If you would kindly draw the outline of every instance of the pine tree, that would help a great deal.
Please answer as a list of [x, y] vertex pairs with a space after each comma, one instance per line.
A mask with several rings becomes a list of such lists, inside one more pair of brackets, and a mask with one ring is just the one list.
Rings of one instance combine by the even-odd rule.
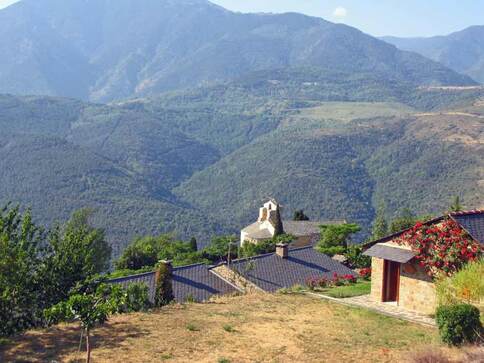
[[384, 237], [388, 234], [388, 224], [385, 218], [385, 206], [382, 202], [378, 208], [373, 224], [372, 229], [372, 240], [377, 240]]
[[190, 240], [189, 245], [190, 243], [190, 247], [193, 252], [197, 252], [198, 250], [197, 241], [195, 237], [192, 237]]

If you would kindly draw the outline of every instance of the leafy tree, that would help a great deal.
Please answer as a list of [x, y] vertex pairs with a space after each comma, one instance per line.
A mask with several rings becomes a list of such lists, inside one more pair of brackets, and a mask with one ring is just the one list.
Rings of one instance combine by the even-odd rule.
[[49, 323], [56, 323], [60, 321], [79, 321], [81, 325], [82, 333], [85, 333], [87, 358], [86, 359], [87, 363], [90, 362], [92, 346], [90, 340], [91, 330], [95, 327], [103, 324], [108, 320], [109, 316], [115, 313], [119, 310], [123, 300], [120, 297], [120, 289], [118, 288], [101, 284], [92, 292], [89, 290], [83, 293], [77, 293], [73, 294], [65, 301], [59, 303], [46, 310], [44, 314]]
[[338, 225], [321, 225], [321, 233], [320, 240], [318, 243], [318, 249], [322, 251], [329, 248], [336, 247], [340, 247], [344, 251], [347, 249], [349, 240], [351, 235], [360, 231], [361, 228], [356, 224], [342, 224]]
[[310, 218], [306, 215], [305, 215], [303, 210], [296, 210], [294, 213], [293, 220], [296, 221], [308, 221], [309, 219]]
[[222, 236], [214, 237], [206, 248], [204, 248], [202, 252], [204, 257], [212, 261], [216, 261], [225, 260], [229, 257], [230, 258], [237, 258], [237, 237], [232, 235], [228, 236]]
[[390, 233], [396, 233], [409, 228], [413, 226], [417, 221], [417, 217], [410, 209], [406, 208], [404, 208], [397, 217], [393, 219], [390, 225]]
[[207, 261], [203, 259], [201, 252], [194, 252], [190, 243], [190, 242], [177, 241], [170, 238], [170, 239], [162, 241], [158, 254], [158, 260], [170, 260], [176, 266], [184, 265], [189, 264]]
[[373, 240], [377, 240], [384, 237], [388, 234], [388, 224], [385, 218], [385, 206], [382, 202], [379, 207], [372, 227], [372, 234], [371, 239]]
[[42, 310], [44, 306], [43, 288], [44, 288], [42, 257], [45, 252], [45, 236], [44, 231], [33, 223], [30, 211], [20, 212], [19, 207], [12, 207], [8, 204], [0, 212], [0, 335], [6, 336], [39, 324], [42, 320]]
[[161, 249], [162, 240], [169, 239], [169, 235], [163, 235], [156, 237], [149, 236], [135, 239], [123, 252], [115, 265], [117, 269], [125, 269], [136, 270], [141, 269], [147, 266], [154, 266], [158, 261], [158, 255]]
[[134, 240], [132, 244], [127, 247], [115, 265], [118, 270], [137, 270], [144, 269], [148, 266], [154, 267], [159, 260], [171, 260], [175, 266], [197, 263], [208, 262], [202, 255], [202, 251], [194, 251], [192, 242], [186, 242], [174, 240], [172, 236], [168, 234], [157, 236], [148, 236]]
[[49, 238], [50, 246], [50, 253], [46, 260], [46, 270], [47, 278], [53, 282], [49, 294], [48, 300], [52, 305], [67, 298], [69, 292], [75, 285], [107, 270], [109, 266], [111, 251], [109, 244], [105, 241], [104, 230], [92, 227], [89, 222], [89, 218], [92, 213], [88, 210], [84, 209], [74, 213], [69, 221], [62, 227], [57, 226], [50, 234]]
[[452, 212], [459, 212], [463, 210], [463, 206], [461, 203], [460, 198], [459, 196], [455, 196], [452, 201], [451, 205], [449, 207], [449, 211]]
[[358, 268], [366, 268], [371, 266], [371, 258], [368, 256], [363, 255], [363, 250], [361, 246], [356, 245], [348, 247], [344, 255], [346, 257], [348, 266], [353, 269]]

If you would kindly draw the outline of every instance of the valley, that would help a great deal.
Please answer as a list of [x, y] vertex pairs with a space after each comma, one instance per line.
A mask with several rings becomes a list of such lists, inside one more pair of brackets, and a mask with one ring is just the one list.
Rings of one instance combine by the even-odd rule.
[[[388, 95], [388, 102], [373, 102], [365, 93], [354, 91], [353, 101], [329, 101], [316, 87], [309, 96], [305, 87], [281, 86], [279, 96], [267, 96], [269, 82], [256, 89], [242, 89], [237, 82], [196, 91], [179, 92], [149, 99], [140, 99], [103, 106], [56, 98], [2, 96], [0, 100], [3, 111], [0, 122], [4, 131], [1, 137], [1, 203], [9, 201], [31, 207], [44, 224], [66, 219], [76, 208], [93, 208], [98, 225], [104, 228], [117, 256], [135, 235], [171, 232], [183, 240], [195, 235], [205, 245], [213, 235], [237, 233], [240, 228], [255, 219], [253, 212], [264, 198], [275, 197], [282, 203], [286, 219], [297, 209], [304, 209], [311, 219], [344, 219], [356, 222], [367, 228], [373, 219], [376, 205], [383, 200], [391, 217], [406, 207], [420, 214], [442, 212], [453, 195], [459, 195], [471, 207], [482, 205], [484, 109], [475, 90], [422, 92], [416, 103], [405, 104]], [[435, 99], [451, 104], [454, 109], [434, 105]], [[430, 102], [432, 106], [425, 110], [419, 106]]]
[[108, 12], [110, 1], [47, 0], [43, 6], [32, 0], [24, 0], [0, 11], [0, 53], [16, 55], [0, 60], [0, 204], [11, 202], [30, 209], [42, 225], [65, 221], [76, 208], [92, 208], [96, 225], [105, 228], [115, 258], [134, 237], [149, 234], [172, 233], [183, 240], [195, 236], [203, 247], [214, 235], [239, 233], [240, 228], [255, 219], [254, 211], [265, 198], [274, 197], [283, 205], [284, 218], [290, 218], [295, 209], [303, 209], [311, 219], [344, 219], [363, 225], [360, 241], [367, 236], [378, 204], [385, 202], [389, 219], [407, 207], [419, 215], [441, 213], [454, 195], [459, 195], [467, 208], [483, 205], [483, 110], [484, 89], [473, 79], [416, 53], [406, 52], [349, 26], [299, 14], [237, 14], [203, 0], [145, 0], [141, 8], [132, 0], [117, 1], [115, 13]]

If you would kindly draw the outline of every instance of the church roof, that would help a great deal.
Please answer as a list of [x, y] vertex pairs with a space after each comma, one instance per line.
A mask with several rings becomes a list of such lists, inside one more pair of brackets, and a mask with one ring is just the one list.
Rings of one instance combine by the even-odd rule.
[[[343, 220], [325, 221], [301, 221], [283, 220], [283, 225], [284, 233], [292, 235], [296, 237], [312, 236], [320, 233], [320, 225], [343, 224], [347, 222]], [[252, 238], [258, 240], [262, 240], [271, 238], [272, 236], [269, 230], [264, 228], [262, 229], [260, 228], [263, 222], [255, 222], [241, 230], [245, 232], [249, 238]]]

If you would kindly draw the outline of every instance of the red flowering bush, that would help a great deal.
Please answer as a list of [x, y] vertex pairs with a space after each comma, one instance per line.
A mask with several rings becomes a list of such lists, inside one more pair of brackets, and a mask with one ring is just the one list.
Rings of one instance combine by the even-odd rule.
[[336, 274], [338, 273], [334, 273], [331, 281], [331, 285], [335, 286], [348, 285], [357, 282], [357, 278], [351, 274], [341, 275]]
[[343, 283], [346, 285], [352, 284], [357, 282], [357, 278], [354, 276], [350, 274], [347, 274], [342, 276]]
[[344, 284], [344, 282], [341, 276], [340, 276], [335, 272], [331, 281], [331, 285], [336, 286], [340, 286]]
[[416, 254], [416, 259], [420, 266], [424, 267], [429, 276], [434, 277], [440, 273], [450, 276], [468, 262], [478, 259], [482, 251], [479, 243], [473, 240], [454, 220], [447, 218], [441, 224], [428, 226], [419, 222], [395, 241], [401, 245], [408, 245]]
[[371, 276], [371, 268], [362, 268], [359, 272], [359, 276], [364, 279], [367, 280], [369, 280]]

